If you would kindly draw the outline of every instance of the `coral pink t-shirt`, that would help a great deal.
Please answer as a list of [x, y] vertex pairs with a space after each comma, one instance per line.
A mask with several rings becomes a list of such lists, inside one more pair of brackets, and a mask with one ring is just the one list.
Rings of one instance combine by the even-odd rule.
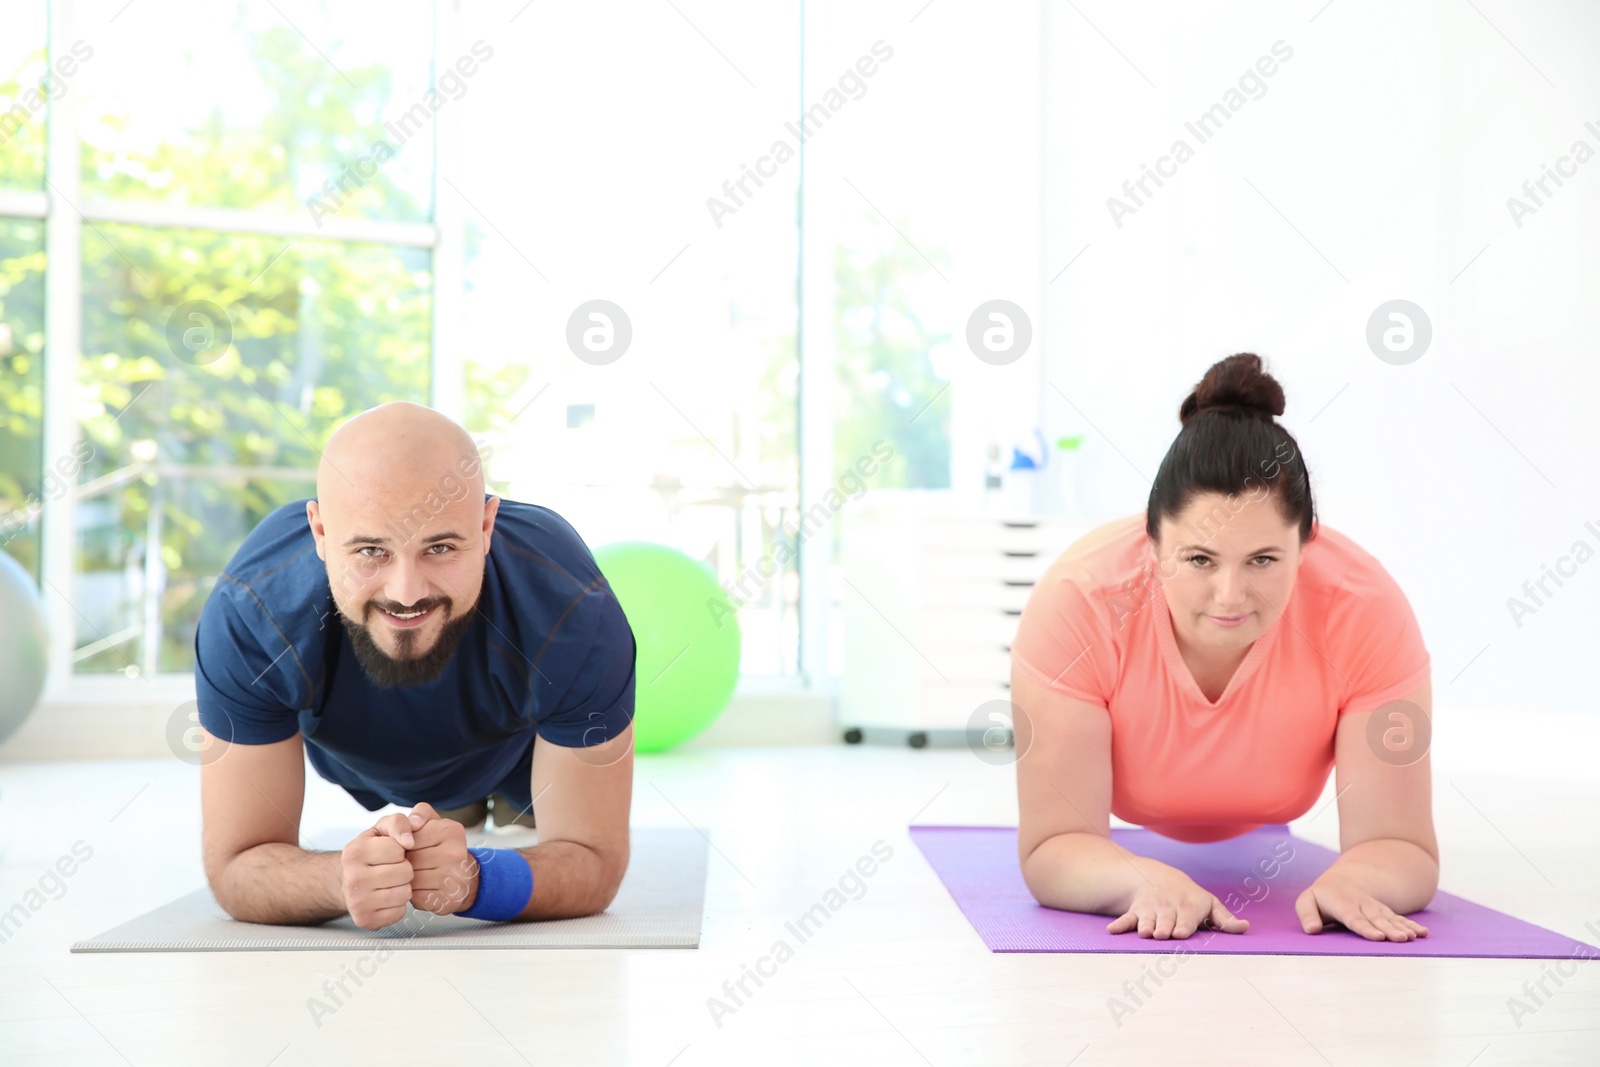
[[1369, 711], [1420, 687], [1429, 678], [1430, 658], [1408, 599], [1379, 562], [1347, 537], [1321, 523], [1305, 546], [1287, 608], [1254, 642], [1215, 704], [1205, 698], [1178, 649], [1169, 607], [1149, 551], [1143, 512], [1100, 527], [1070, 547], [1049, 567], [1027, 601], [1012, 648], [1012, 664], [1040, 684], [1107, 709], [1111, 718], [1112, 814], [1185, 842], [1220, 840], [1304, 815], [1320, 795], [1333, 765], [1338, 715]]

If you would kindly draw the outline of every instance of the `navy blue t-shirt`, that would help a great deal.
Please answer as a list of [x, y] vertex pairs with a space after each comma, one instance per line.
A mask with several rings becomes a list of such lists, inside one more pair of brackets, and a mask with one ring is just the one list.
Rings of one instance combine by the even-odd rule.
[[362, 669], [335, 610], [325, 564], [317, 554], [303, 499], [274, 510], [248, 535], [218, 580], [202, 611], [196, 636], [195, 673], [199, 720], [210, 733], [235, 743], [266, 744], [303, 734], [308, 759], [320, 776], [343, 787], [369, 810], [427, 802], [440, 809], [472, 804], [498, 790], [525, 811], [529, 806], [533, 735], [563, 747], [588, 747], [613, 738], [630, 724], [634, 709], [636, 644], [627, 619], [586, 545], [569, 523], [551, 509], [501, 498], [477, 608], [442, 676], [425, 685], [384, 689], [373, 684]]

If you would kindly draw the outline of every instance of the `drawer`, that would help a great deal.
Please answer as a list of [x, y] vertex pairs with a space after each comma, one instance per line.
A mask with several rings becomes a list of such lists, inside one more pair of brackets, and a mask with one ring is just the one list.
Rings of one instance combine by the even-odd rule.
[[923, 545], [932, 548], [973, 548], [1002, 547], [1051, 550], [1058, 552], [1070, 544], [1075, 527], [1046, 519], [1007, 519], [978, 515], [927, 515], [917, 523], [919, 538]]
[[1014, 638], [1020, 618], [1020, 609], [1013, 611], [1002, 609], [927, 608], [917, 614], [918, 646], [935, 643], [986, 646], [1008, 646]]
[[948, 580], [980, 579], [995, 584], [1010, 570], [1027, 569], [1024, 563], [1008, 562], [995, 545], [984, 549], [959, 550], [946, 548], [924, 550], [917, 562], [921, 583], [926, 584]]
[[1002, 527], [998, 520], [985, 516], [963, 516], [931, 515], [921, 519], [917, 526], [918, 537], [924, 548], [952, 550], [990, 550], [1000, 547]]
[[1023, 583], [1030, 586], [1040, 579], [1059, 554], [1044, 553], [1035, 555], [1001, 555], [997, 562], [996, 573], [1001, 582], [1005, 584]]
[[1071, 543], [1062, 541], [1063, 533], [1059, 528], [1043, 524], [1031, 525], [1006, 524], [998, 529], [997, 546], [1005, 553], [1033, 553], [1053, 559]]
[[928, 608], [945, 607], [981, 610], [1022, 610], [1036, 583], [1030, 581], [1006, 582], [994, 577], [948, 576], [937, 573], [924, 574], [919, 592], [921, 605]]
[[984, 577], [1003, 581], [1036, 581], [1060, 555], [1033, 550], [992, 548], [985, 550], [955, 550], [946, 548], [925, 550], [918, 559], [918, 568], [925, 582], [945, 577], [957, 578]]

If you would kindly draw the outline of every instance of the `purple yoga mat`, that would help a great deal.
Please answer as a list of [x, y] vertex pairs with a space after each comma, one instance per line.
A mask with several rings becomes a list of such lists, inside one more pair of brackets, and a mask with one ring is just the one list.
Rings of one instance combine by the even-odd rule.
[[1192, 951], [1230, 954], [1351, 955], [1552, 959], [1574, 957], [1594, 958], [1600, 949], [1441, 891], [1427, 908], [1410, 916], [1430, 932], [1408, 942], [1371, 941], [1338, 925], [1312, 936], [1303, 931], [1294, 910], [1295, 899], [1338, 857], [1336, 852], [1291, 835], [1287, 824], [1270, 824], [1231, 840], [1200, 844], [1179, 842], [1145, 829], [1111, 829], [1113, 840], [1131, 851], [1181, 869], [1252, 926], [1243, 934], [1229, 934], [1207, 927], [1182, 940], [1141, 938], [1136, 931], [1113, 935], [1104, 929], [1114, 917], [1049, 909], [1034, 901], [1020, 874], [1015, 828], [989, 827], [911, 826], [910, 834], [988, 948], [996, 952], [1098, 952], [1115, 953]]

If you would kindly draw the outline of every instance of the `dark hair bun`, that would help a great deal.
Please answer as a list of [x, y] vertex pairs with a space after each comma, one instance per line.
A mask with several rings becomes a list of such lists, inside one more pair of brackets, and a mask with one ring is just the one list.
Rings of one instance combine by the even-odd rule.
[[1195, 414], [1211, 411], [1270, 419], [1283, 414], [1286, 406], [1283, 390], [1276, 380], [1264, 371], [1261, 358], [1254, 353], [1239, 353], [1228, 357], [1214, 364], [1179, 408], [1180, 421], [1186, 425]]

